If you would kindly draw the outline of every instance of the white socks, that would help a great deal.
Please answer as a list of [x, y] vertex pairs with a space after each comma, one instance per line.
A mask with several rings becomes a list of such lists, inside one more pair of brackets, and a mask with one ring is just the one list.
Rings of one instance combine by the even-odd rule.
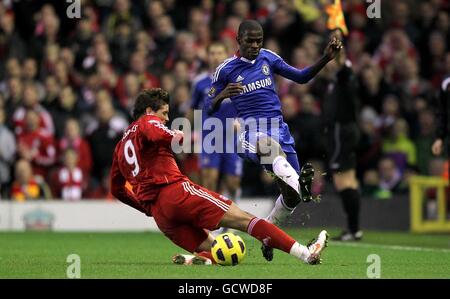
[[[274, 173], [287, 184], [299, 193], [299, 175], [295, 170], [283, 156], [276, 156], [272, 164]], [[295, 208], [291, 208], [287, 207], [283, 200], [282, 194], [277, 199], [273, 208], [270, 213], [266, 218], [267, 221], [274, 224], [278, 226], [282, 225], [290, 216]]]
[[284, 203], [282, 195], [280, 194], [276, 201], [274, 206], [269, 214], [265, 219], [266, 220], [271, 223], [277, 226], [279, 226], [285, 223], [285, 222], [290, 216], [295, 208], [293, 209], [288, 208]]
[[283, 156], [276, 156], [272, 164], [273, 168], [273, 172], [282, 180], [299, 193], [300, 192], [299, 183], [299, 175], [296, 171]]
[[307, 262], [311, 254], [309, 250], [306, 246], [302, 245], [297, 242], [295, 242], [291, 248], [289, 254], [294, 256], [300, 259], [305, 262]]

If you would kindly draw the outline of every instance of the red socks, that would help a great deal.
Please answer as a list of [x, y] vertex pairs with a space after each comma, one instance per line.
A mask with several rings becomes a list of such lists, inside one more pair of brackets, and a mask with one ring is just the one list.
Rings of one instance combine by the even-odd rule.
[[296, 241], [291, 237], [283, 231], [276, 226], [262, 219], [255, 217], [250, 222], [247, 228], [247, 232], [252, 236], [261, 241], [265, 245], [270, 247], [279, 249], [289, 254], [291, 248]]

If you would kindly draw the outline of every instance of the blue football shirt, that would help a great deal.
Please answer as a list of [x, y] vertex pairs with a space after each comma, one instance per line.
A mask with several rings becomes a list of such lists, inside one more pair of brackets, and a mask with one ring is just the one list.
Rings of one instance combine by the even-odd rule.
[[[240, 56], [239, 53], [228, 59], [218, 66], [213, 76], [211, 89], [208, 94], [209, 98], [209, 109], [213, 99], [230, 83], [241, 83], [243, 87], [243, 92], [239, 95], [232, 97], [231, 101], [234, 105], [237, 111], [239, 117], [246, 121], [250, 119], [254, 119], [258, 121], [261, 119], [273, 119], [277, 121], [279, 130], [276, 134], [280, 142], [293, 145], [294, 141], [287, 126], [283, 121], [281, 109], [281, 103], [276, 91], [274, 75], [277, 74], [294, 81], [298, 83], [307, 83], [312, 77], [309, 67], [302, 70], [297, 69], [289, 65], [277, 54], [267, 49], [262, 48], [256, 59], [252, 61]], [[269, 127], [267, 133], [272, 136], [274, 135]]]

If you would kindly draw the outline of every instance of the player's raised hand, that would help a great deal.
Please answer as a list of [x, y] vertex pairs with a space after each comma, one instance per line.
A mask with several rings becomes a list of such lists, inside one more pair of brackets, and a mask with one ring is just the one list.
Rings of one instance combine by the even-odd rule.
[[437, 139], [433, 142], [432, 147], [431, 149], [433, 154], [436, 156], [440, 155], [442, 153], [443, 145], [443, 140], [439, 138], [440, 139]]
[[223, 98], [228, 98], [239, 95], [243, 90], [241, 83], [229, 83], [225, 88], [220, 94], [220, 97]]
[[330, 60], [334, 59], [343, 47], [342, 41], [335, 37], [333, 37], [329, 42], [326, 48], [324, 53], [329, 60]]

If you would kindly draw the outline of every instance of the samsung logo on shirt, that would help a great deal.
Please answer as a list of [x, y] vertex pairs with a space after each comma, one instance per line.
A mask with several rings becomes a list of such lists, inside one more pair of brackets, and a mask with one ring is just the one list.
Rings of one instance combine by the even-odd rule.
[[250, 92], [272, 85], [272, 81], [271, 78], [266, 78], [261, 80], [260, 80], [244, 85], [243, 86], [243, 90], [242, 94], [244, 94]]

